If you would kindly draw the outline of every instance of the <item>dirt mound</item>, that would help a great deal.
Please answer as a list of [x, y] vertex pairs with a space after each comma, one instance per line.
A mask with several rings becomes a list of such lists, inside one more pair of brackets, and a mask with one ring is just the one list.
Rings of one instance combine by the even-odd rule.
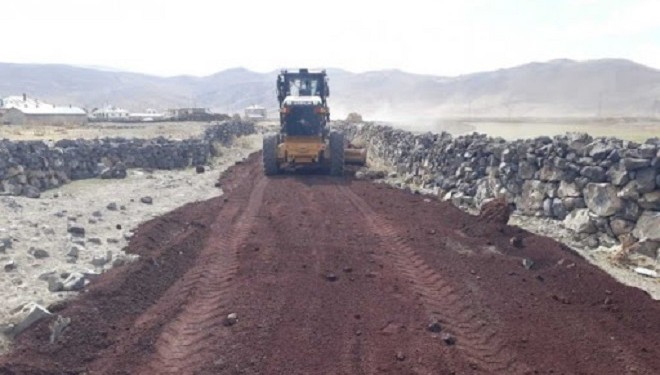
[[483, 204], [481, 208], [480, 213], [478, 217], [480, 222], [488, 223], [505, 225], [508, 223], [510, 215], [513, 211], [511, 205], [509, 205], [504, 197], [499, 197], [501, 198], [496, 198]]

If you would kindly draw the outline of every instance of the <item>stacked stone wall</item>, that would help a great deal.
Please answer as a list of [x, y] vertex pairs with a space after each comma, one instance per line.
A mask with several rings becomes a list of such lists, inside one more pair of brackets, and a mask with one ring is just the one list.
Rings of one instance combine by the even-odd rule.
[[455, 137], [445, 133], [438, 134], [430, 133], [419, 134], [380, 125], [339, 123], [334, 125], [343, 129], [354, 143], [362, 143], [368, 148], [369, 158], [373, 164], [383, 165], [402, 176], [406, 184], [429, 190], [459, 203], [479, 208], [484, 202], [496, 197], [504, 197], [523, 215], [542, 216], [564, 221], [565, 225], [594, 247], [604, 241], [621, 242], [655, 258], [660, 246], [660, 139], [656, 138], [640, 143], [612, 138], [594, 138], [586, 134], [577, 134], [510, 141], [477, 133]]

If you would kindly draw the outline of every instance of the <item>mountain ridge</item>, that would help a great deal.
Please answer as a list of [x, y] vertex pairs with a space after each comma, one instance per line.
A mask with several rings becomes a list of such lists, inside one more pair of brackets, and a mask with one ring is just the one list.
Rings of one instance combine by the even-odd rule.
[[[336, 118], [354, 110], [372, 119], [395, 120], [403, 118], [460, 116], [479, 117], [510, 117], [533, 116], [549, 117], [592, 116], [657, 116], [660, 112], [660, 70], [625, 59], [609, 58], [592, 60], [555, 59], [543, 62], [532, 62], [512, 67], [453, 76], [438, 76], [405, 72], [397, 69], [380, 70], [357, 73], [338, 68], [327, 68], [331, 84], [331, 107]], [[280, 69], [264, 73], [238, 67], [222, 70], [206, 76], [181, 75], [168, 77], [62, 64], [30, 64], [0, 63], [0, 97], [24, 93], [60, 105], [72, 104], [89, 108], [112, 104], [134, 110], [196, 106], [208, 107], [218, 111], [233, 113], [253, 104], [258, 104], [273, 109], [277, 106], [275, 98], [275, 78]]]

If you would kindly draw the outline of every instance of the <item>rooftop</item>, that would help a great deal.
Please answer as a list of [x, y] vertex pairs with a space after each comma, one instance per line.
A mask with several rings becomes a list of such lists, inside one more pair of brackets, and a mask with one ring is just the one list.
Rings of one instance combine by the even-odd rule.
[[0, 100], [0, 108], [7, 109], [16, 109], [26, 114], [81, 114], [83, 115], [87, 113], [81, 108], [72, 106], [56, 106], [52, 104], [45, 103], [37, 99], [24, 96], [9, 96]]

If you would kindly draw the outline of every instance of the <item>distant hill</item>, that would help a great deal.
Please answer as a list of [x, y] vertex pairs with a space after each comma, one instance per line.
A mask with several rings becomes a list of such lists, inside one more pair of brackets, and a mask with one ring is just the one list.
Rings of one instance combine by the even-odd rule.
[[[532, 63], [510, 68], [453, 77], [442, 77], [413, 74], [395, 70], [353, 73], [338, 69], [328, 69], [331, 83], [331, 108], [336, 118], [345, 116], [347, 112], [356, 111], [371, 119], [394, 120], [408, 118], [455, 116], [490, 117], [643, 116], [660, 115], [660, 71], [627, 60], [611, 59], [576, 61], [564, 59], [538, 63]], [[248, 105], [256, 104], [275, 109], [275, 80], [277, 72], [259, 73], [240, 68], [226, 70], [206, 77], [179, 76], [167, 77], [62, 65], [45, 65], [0, 63], [0, 96], [27, 94], [60, 105], [71, 104], [91, 108], [111, 104], [137, 111], [152, 108], [164, 109], [181, 106], [201, 106], [228, 113], [239, 112]]]

